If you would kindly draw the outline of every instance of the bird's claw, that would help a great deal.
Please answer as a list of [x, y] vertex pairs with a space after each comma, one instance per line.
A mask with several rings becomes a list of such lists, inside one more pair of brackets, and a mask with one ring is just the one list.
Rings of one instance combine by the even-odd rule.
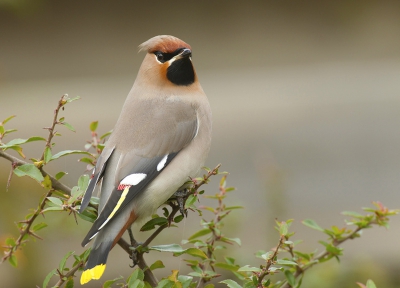
[[186, 188], [180, 191], [176, 191], [174, 194], [174, 198], [175, 197], [178, 203], [180, 212], [183, 216], [187, 217], [187, 212], [185, 209], [185, 203], [190, 191], [190, 190]]

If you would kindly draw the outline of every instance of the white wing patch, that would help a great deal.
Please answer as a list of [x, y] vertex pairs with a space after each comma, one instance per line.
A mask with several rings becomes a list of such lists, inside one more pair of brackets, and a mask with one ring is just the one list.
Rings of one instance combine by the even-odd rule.
[[166, 154], [158, 164], [157, 167], [157, 171], [159, 171], [163, 169], [166, 163], [168, 158], [168, 153], [167, 156]]
[[131, 174], [127, 176], [121, 181], [119, 185], [129, 185], [131, 186], [136, 185], [142, 181], [142, 180], [146, 178], [147, 175], [143, 173], [134, 173], [136, 174]]

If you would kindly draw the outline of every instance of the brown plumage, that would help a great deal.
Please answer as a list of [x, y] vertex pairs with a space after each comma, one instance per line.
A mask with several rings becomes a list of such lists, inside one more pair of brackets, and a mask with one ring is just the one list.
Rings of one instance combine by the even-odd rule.
[[80, 211], [84, 210], [88, 204], [93, 190], [98, 182], [102, 180], [99, 210], [99, 216], [81, 244], [86, 245], [91, 239], [96, 238], [89, 259], [81, 278], [81, 284], [86, 283], [92, 279], [99, 279], [104, 270], [109, 251], [133, 222], [146, 219], [175, 192], [180, 190], [189, 177], [196, 177], [207, 156], [211, 140], [211, 112], [208, 100], [198, 81], [191, 59], [191, 47], [183, 41], [173, 36], [162, 35], [154, 37], [140, 45], [140, 49], [147, 52], [132, 88], [123, 106], [120, 116], [110, 137], [95, 167], [91, 181], [83, 199]]

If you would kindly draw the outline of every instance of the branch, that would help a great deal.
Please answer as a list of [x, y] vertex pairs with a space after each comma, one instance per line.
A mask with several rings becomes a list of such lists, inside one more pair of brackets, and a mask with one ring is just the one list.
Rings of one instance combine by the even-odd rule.
[[[41, 173], [42, 173], [43, 177], [49, 176], [50, 180], [51, 180], [53, 189], [56, 190], [64, 192], [66, 194], [70, 195], [71, 193], [71, 188], [63, 184], [56, 179], [51, 175], [42, 169], [40, 169]], [[17, 158], [7, 153], [2, 150], [0, 150], [0, 157], [10, 161], [13, 165], [18, 166], [24, 165], [25, 164], [29, 164], [29, 163], [23, 160]]]

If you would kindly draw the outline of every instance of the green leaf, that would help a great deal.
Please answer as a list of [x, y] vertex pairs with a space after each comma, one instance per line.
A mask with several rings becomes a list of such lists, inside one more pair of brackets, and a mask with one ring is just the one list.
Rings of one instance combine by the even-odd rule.
[[52, 276], [57, 275], [56, 271], [58, 270], [56, 269], [55, 269], [51, 271], [45, 278], [42, 285], [42, 288], [46, 288], [48, 286], [48, 282], [49, 283]]
[[350, 211], [344, 211], [340, 213], [343, 215], [348, 216], [356, 218], [364, 218], [364, 215], [361, 214], [356, 212]]
[[44, 178], [44, 179], [41, 183], [42, 186], [47, 189], [50, 190], [52, 189], [52, 182], [49, 176], [50, 175], [46, 175]]
[[74, 286], [74, 280], [71, 276], [71, 278], [69, 278], [66, 284], [65, 288], [73, 288]]
[[116, 279], [106, 281], [103, 285], [102, 288], [110, 288], [112, 284], [113, 285], [116, 282], [122, 279], [123, 279], [122, 275], [121, 277], [115, 278]]
[[112, 129], [111, 131], [109, 131], [104, 134], [100, 137], [100, 140], [102, 140], [107, 137], [112, 133]]
[[5, 242], [5, 243], [7, 246], [11, 246], [12, 247], [16, 245], [15, 239], [11, 238], [7, 238]]
[[292, 266], [297, 265], [297, 263], [292, 261], [280, 259], [277, 259], [276, 263], [279, 265], [285, 265]]
[[55, 175], [56, 180], [60, 180], [63, 176], [67, 174], [66, 172], [61, 172], [63, 171], [59, 172]]
[[155, 261], [150, 267], [150, 271], [151, 269], [152, 271], [156, 269], [165, 268], [165, 267], [162, 261], [160, 260]]
[[63, 205], [63, 201], [60, 199], [56, 197], [48, 197], [46, 198], [57, 206], [61, 206]]
[[80, 96], [78, 96], [74, 98], [67, 98], [65, 99], [66, 103], [69, 103], [75, 101], [75, 100], [79, 100], [80, 98]]
[[86, 151], [78, 150], [66, 150], [62, 151], [53, 155], [50, 161], [52, 161], [61, 157], [73, 154], [79, 154], [92, 155], [92, 154]]
[[49, 163], [47, 162], [51, 161], [52, 155], [51, 148], [47, 147], [46, 146], [44, 153], [44, 159], [45, 163]]
[[3, 124], [2, 126], [0, 122], [0, 135], [3, 135], [5, 131]]
[[206, 259], [208, 258], [206, 254], [201, 250], [197, 248], [189, 248], [185, 250], [180, 252], [176, 252], [175, 251], [174, 256], [178, 256], [183, 254], [187, 254], [192, 256], [201, 258], [202, 259]]
[[162, 217], [157, 217], [152, 219], [146, 223], [141, 227], [140, 231], [148, 231], [154, 229], [156, 225], [159, 226], [161, 226], [168, 223], [168, 220], [166, 218]]
[[11, 115], [13, 116], [10, 116], [1, 122], [2, 125], [3, 123], [3, 125], [7, 123], [9, 121], [15, 117], [17, 116], [15, 115]]
[[90, 130], [90, 131], [95, 132], [98, 126], [98, 121], [94, 121], [90, 123], [90, 128], [89, 126]]
[[19, 145], [35, 141], [46, 141], [46, 139], [42, 137], [38, 137], [34, 136], [35, 137], [31, 137], [27, 139], [25, 139], [17, 138], [10, 141], [8, 143], [1, 146], [0, 147], [1, 148], [11, 148], [12, 146]]
[[42, 222], [43, 223], [39, 223], [33, 226], [32, 231], [38, 231], [48, 226], [46, 223]]
[[235, 265], [227, 263], [222, 262], [218, 262], [214, 264], [215, 267], [219, 267], [219, 268], [235, 272], [239, 269], [239, 266], [237, 265]]
[[10, 134], [11, 133], [17, 131], [17, 129], [8, 129], [4, 131], [4, 135]]
[[80, 176], [80, 177], [78, 181], [78, 186], [80, 191], [82, 192], [86, 191], [87, 188], [89, 183], [90, 178], [89, 175], [83, 174], [85, 175]]
[[[49, 207], [43, 210], [42, 211], [42, 212], [55, 211], [61, 211], [65, 210], [61, 207]], [[79, 213], [78, 215], [80, 215]]]
[[296, 280], [294, 275], [291, 271], [287, 270], [285, 270], [284, 273], [287, 280], [291, 287], [295, 287], [296, 283]]
[[307, 220], [303, 220], [302, 222], [304, 225], [316, 230], [323, 232], [324, 232], [324, 229], [319, 226], [314, 220], [310, 219], [305, 219]]
[[231, 210], [238, 209], [242, 209], [245, 207], [241, 206], [228, 206], [230, 207], [225, 207], [225, 210]]
[[153, 250], [161, 252], [165, 252], [180, 253], [184, 253], [185, 249], [183, 249], [180, 245], [176, 244], [169, 244], [165, 245], [158, 245], [150, 247], [149, 246], [149, 250]]
[[71, 251], [67, 253], [60, 262], [59, 265], [59, 271], [62, 273], [64, 270], [66, 262], [69, 257], [74, 254], [74, 251]]
[[90, 158], [86, 157], [84, 157], [80, 159], [77, 161], [93, 165], [94, 167], [93, 163], [94, 165], [94, 160]]
[[285, 236], [287, 235], [288, 231], [288, 226], [286, 222], [281, 222], [279, 226], [279, 231], [280, 235]]
[[241, 272], [259, 272], [263, 271], [261, 269], [256, 267], [252, 267], [248, 265], [244, 265], [246, 266], [241, 267], [236, 271]]
[[209, 228], [205, 228], [205, 229], [200, 230], [196, 232], [187, 239], [190, 240], [196, 239], [200, 237], [208, 234], [212, 232], [211, 231]]
[[240, 247], [241, 245], [241, 240], [239, 238], [235, 238], [221, 237], [220, 240], [224, 242], [232, 244], [231, 243], [233, 242], [239, 245]]
[[198, 197], [193, 194], [191, 194], [186, 201], [185, 205], [185, 209], [189, 208], [190, 207], [196, 202], [197, 198]]
[[369, 288], [376, 288], [376, 287], [375, 283], [371, 280], [369, 280], [371, 279], [367, 280], [366, 287]]
[[191, 283], [193, 279], [194, 278], [186, 275], [179, 275], [178, 278], [179, 282], [181, 282], [182, 286], [182, 288], [189, 288]]
[[180, 215], [176, 216], [173, 220], [173, 222], [177, 223], [181, 222], [184, 218], [184, 215]]
[[27, 176], [31, 177], [32, 178], [40, 183], [44, 180], [44, 178], [39, 169], [33, 164], [23, 164], [25, 165], [18, 166], [13, 170], [14, 174], [18, 176], [18, 177]]
[[17, 267], [17, 259], [15, 255], [11, 255], [8, 259], [9, 263], [14, 267]]
[[228, 279], [226, 280], [221, 281], [218, 283], [223, 283], [227, 285], [230, 288], [242, 288], [242, 286], [241, 286], [236, 282], [234, 280]]

